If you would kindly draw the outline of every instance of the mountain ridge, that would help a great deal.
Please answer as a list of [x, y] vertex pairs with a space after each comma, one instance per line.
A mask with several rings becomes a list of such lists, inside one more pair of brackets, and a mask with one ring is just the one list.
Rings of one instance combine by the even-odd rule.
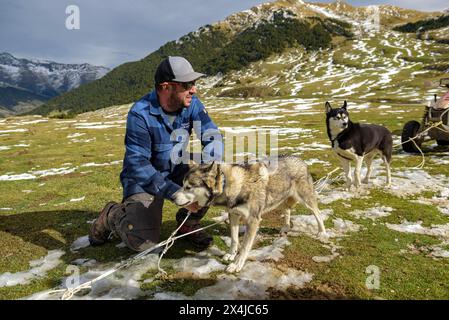
[[[34, 101], [33, 105], [40, 104], [62, 93], [75, 89], [81, 85], [98, 79], [104, 76], [110, 69], [99, 66], [93, 66], [87, 63], [79, 64], [67, 64], [46, 60], [18, 58], [7, 52], [0, 52], [0, 86], [4, 88], [9, 87], [11, 88], [8, 92], [9, 97], [0, 99], [0, 106], [9, 110], [14, 113], [15, 107], [20, 103], [27, 103], [30, 99], [20, 99], [32, 96]], [[13, 98], [13, 92], [18, 92], [17, 96]], [[13, 100], [18, 103], [13, 105]]]
[[[131, 62], [118, 66], [105, 77], [55, 98], [36, 110], [37, 114], [47, 114], [54, 110], [77, 113], [89, 111], [113, 105], [129, 103], [136, 100], [150, 90], [153, 84], [153, 74], [158, 63], [168, 55], [182, 55], [189, 59], [194, 67], [211, 76], [244, 67], [250, 62], [266, 58], [268, 54], [277, 53], [287, 47], [284, 40], [279, 40], [280, 47], [268, 52], [260, 52], [249, 46], [249, 40], [255, 39], [254, 33], [261, 30], [272, 32], [269, 24], [273, 22], [273, 17], [281, 13], [285, 21], [290, 19], [309, 24], [310, 30], [315, 26], [320, 25], [318, 33], [324, 37], [331, 36], [331, 46], [335, 39], [343, 35], [335, 30], [342, 29], [347, 31], [345, 23], [350, 25], [358, 33], [368, 32], [372, 27], [372, 23], [366, 23], [372, 12], [378, 12], [380, 16], [380, 27], [385, 28], [390, 28], [405, 21], [417, 21], [424, 18], [435, 17], [442, 12], [427, 13], [386, 5], [380, 6], [354, 7], [342, 1], [338, 1], [330, 4], [309, 3], [298, 0], [280, 0], [275, 2], [265, 3], [231, 15], [225, 19], [202, 27], [162, 46], [139, 61]], [[226, 50], [226, 46], [233, 47], [235, 52]], [[243, 63], [235, 63], [242, 58], [248, 60]], [[350, 32], [344, 32], [346, 38], [351, 38]], [[270, 43], [279, 39], [270, 39]], [[288, 30], [287, 22], [284, 26]]]

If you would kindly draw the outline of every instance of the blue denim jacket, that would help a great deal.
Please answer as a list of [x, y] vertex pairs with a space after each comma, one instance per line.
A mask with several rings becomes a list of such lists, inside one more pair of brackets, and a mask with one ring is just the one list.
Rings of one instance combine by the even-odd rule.
[[134, 103], [128, 114], [125, 141], [126, 150], [120, 179], [123, 187], [123, 195], [125, 199], [133, 194], [145, 192], [157, 196], [172, 200], [173, 194], [181, 187], [166, 177], [174, 170], [176, 163], [170, 160], [184, 152], [193, 128], [203, 144], [203, 163], [212, 160], [221, 160], [223, 150], [222, 137], [217, 127], [210, 118], [200, 100], [194, 95], [189, 107], [182, 110], [172, 125], [159, 104], [156, 93], [153, 91]]

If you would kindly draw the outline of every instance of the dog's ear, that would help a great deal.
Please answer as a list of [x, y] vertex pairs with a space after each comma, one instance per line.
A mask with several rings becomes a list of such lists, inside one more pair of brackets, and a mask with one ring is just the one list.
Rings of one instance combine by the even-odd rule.
[[326, 102], [325, 107], [326, 113], [330, 113], [332, 110], [332, 108], [329, 102]]
[[214, 173], [215, 174], [217, 174], [218, 170], [219, 172], [220, 166], [219, 162], [213, 161], [210, 168], [210, 171]]
[[213, 173], [215, 172], [217, 167], [217, 163], [214, 161], [210, 163], [205, 165], [203, 168], [204, 171], [209, 173]]
[[347, 110], [347, 102], [345, 99], [342, 109]]

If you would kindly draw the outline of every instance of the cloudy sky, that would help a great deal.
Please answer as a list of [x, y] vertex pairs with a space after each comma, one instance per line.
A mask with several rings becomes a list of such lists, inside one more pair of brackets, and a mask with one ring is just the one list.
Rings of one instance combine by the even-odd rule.
[[[34, 58], [51, 60], [64, 63], [88, 63], [110, 67], [114, 67], [124, 62], [141, 59], [164, 44], [200, 27], [223, 19], [234, 12], [241, 11], [267, 1], [259, 0], [191, 0], [187, 1], [173, 0], [62, 0], [0, 0], [0, 52], [8, 52], [20, 58]], [[443, 10], [449, 6], [446, 0], [349, 0], [348, 3], [356, 6], [374, 4], [392, 4], [403, 7], [429, 11]], [[66, 8], [70, 5], [77, 5], [80, 11], [80, 30], [67, 30], [66, 25]], [[332, 2], [322, 0], [319, 2]]]

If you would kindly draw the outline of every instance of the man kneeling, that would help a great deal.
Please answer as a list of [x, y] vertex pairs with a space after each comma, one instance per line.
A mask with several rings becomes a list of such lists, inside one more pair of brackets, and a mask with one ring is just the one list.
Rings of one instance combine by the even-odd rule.
[[[156, 89], [136, 102], [128, 113], [125, 143], [126, 150], [120, 179], [123, 187], [123, 203], [109, 202], [92, 225], [89, 234], [90, 245], [101, 245], [107, 241], [111, 233], [117, 234], [129, 248], [135, 251], [142, 251], [150, 248], [159, 242], [164, 198], [173, 201], [173, 194], [181, 188], [182, 181], [189, 168], [187, 163], [174, 164], [172, 155], [184, 151], [193, 128], [198, 129], [196, 133], [204, 147], [203, 154], [212, 157], [206, 161], [220, 160], [223, 149], [221, 135], [202, 104], [196, 96], [195, 81], [203, 75], [194, 71], [190, 63], [182, 57], [168, 57], [161, 62], [155, 73], [155, 83]], [[200, 220], [209, 208], [200, 208], [197, 202], [181, 208], [176, 215], [178, 225], [183, 221], [190, 210], [191, 215], [179, 231], [182, 235], [200, 228]], [[204, 231], [199, 231], [185, 237], [199, 247], [206, 248], [212, 243], [212, 237]], [[177, 147], [178, 137], [184, 133], [181, 150]], [[216, 139], [209, 139], [212, 135]]]

